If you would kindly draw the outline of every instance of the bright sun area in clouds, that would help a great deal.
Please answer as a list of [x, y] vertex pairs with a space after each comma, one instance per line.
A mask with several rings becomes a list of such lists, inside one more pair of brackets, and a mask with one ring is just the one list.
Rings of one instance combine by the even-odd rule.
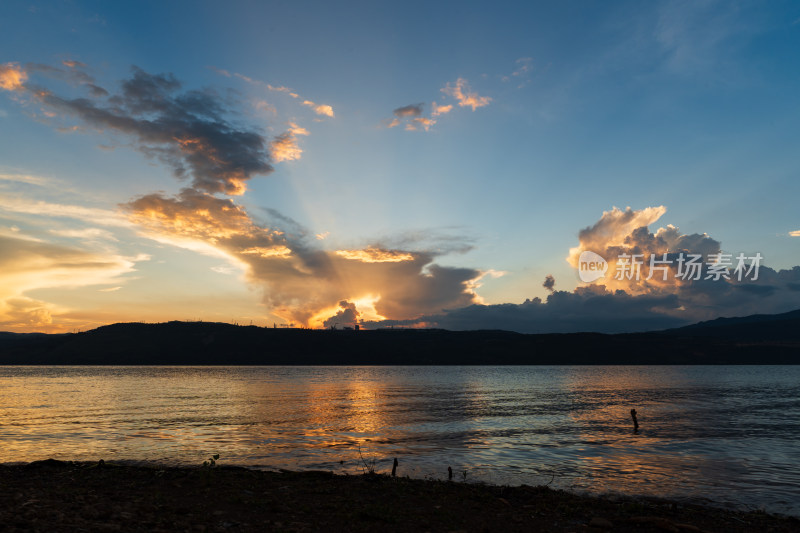
[[[453, 4], [285, 5], [202, 2], [136, 3], [11, 2], [0, 7], [0, 330], [63, 332], [123, 321], [205, 320], [257, 325], [482, 328], [522, 331], [625, 331], [662, 328], [720, 316], [783, 312], [800, 307], [800, 161], [797, 157], [800, 81], [800, 5], [789, 3], [590, 3], [482, 2]], [[720, 254], [762, 257], [758, 279], [613, 278], [619, 254], [677, 258], [679, 253], [699, 255], [708, 264]], [[611, 270], [603, 280], [581, 282], [577, 260], [584, 250], [606, 257]]]

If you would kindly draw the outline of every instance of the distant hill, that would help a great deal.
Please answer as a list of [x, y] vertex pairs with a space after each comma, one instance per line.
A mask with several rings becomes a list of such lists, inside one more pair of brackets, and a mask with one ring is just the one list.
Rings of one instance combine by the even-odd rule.
[[772, 315], [757, 314], [743, 317], [719, 318], [665, 331], [665, 333], [674, 335], [711, 338], [710, 337], [741, 341], [800, 341], [800, 309], [790, 312]]
[[778, 315], [757, 315], [739, 318], [723, 318], [667, 331], [609, 335], [595, 333], [525, 334], [497, 330], [455, 331], [424, 329], [390, 329], [367, 331], [276, 329], [203, 322], [171, 322], [158, 324], [124, 323], [105, 326], [86, 332], [56, 335], [0, 333], [0, 364], [193, 365], [346, 365], [589, 364], [800, 364], [800, 310]]

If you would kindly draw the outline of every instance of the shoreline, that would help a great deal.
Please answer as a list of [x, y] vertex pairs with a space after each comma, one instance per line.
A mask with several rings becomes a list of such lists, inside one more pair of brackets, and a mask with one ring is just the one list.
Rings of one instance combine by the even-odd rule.
[[540, 486], [505, 486], [477, 483], [416, 479], [378, 474], [344, 475], [318, 471], [265, 471], [233, 466], [199, 467], [177, 467], [46, 460], [23, 464], [0, 464], [0, 498], [9, 503], [0, 510], [0, 522], [11, 531], [258, 531], [262, 530], [295, 531], [564, 531], [699, 532], [800, 531], [800, 519], [756, 511], [735, 511], [707, 504], [675, 502], [648, 497], [594, 496]]

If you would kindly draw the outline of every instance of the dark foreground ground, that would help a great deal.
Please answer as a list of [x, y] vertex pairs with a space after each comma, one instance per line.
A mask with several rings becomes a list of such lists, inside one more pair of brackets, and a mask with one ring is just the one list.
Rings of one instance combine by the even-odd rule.
[[173, 468], [120, 466], [62, 462], [49, 460], [22, 465], [0, 466], [0, 526], [1, 531], [444, 531], [663, 532], [800, 532], [800, 520], [757, 513], [740, 513], [698, 506], [634, 499], [602, 499], [576, 495], [543, 487], [506, 487], [438, 481], [415, 480], [376, 475], [342, 476], [319, 472], [263, 472], [237, 468]]

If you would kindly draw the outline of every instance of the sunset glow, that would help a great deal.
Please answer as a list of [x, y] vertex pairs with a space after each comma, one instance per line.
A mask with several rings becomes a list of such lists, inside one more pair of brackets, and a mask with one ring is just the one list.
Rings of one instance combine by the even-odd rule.
[[[65, 332], [121, 321], [197, 320], [322, 328], [339, 320], [364, 327], [502, 328], [523, 332], [615, 329], [597, 324], [593, 313], [619, 317], [619, 331], [671, 326], [728, 315], [788, 312], [800, 303], [800, 244], [796, 204], [800, 168], [791, 148], [797, 139], [798, 60], [786, 52], [800, 38], [792, 7], [747, 6], [737, 10], [670, 2], [633, 9], [625, 2], [602, 8], [503, 4], [478, 16], [436, 5], [426, 18], [378, 7], [369, 15], [354, 7], [317, 6], [311, 16], [294, 6], [205, 5], [177, 17], [174, 6], [55, 4], [33, 8], [11, 2], [0, 9], [0, 156], [0, 330]], [[617, 279], [618, 254], [681, 254], [763, 257], [760, 278], [752, 280]], [[606, 258], [609, 272], [601, 281], [581, 282], [577, 258], [586, 250]], [[32, 35], [42, 36], [36, 46], [18, 46]]]

